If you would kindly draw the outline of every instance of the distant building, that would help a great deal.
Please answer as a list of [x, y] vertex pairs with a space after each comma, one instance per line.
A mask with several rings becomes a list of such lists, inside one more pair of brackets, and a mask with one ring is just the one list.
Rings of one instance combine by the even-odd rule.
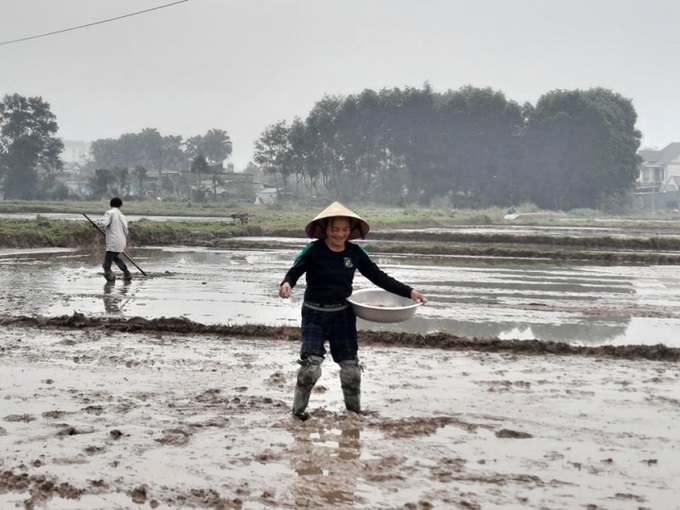
[[638, 152], [642, 160], [639, 170], [639, 174], [636, 184], [636, 206], [641, 209], [650, 210], [657, 210], [662, 209], [675, 210], [680, 208], [680, 143], [672, 143], [660, 150], [642, 150]]
[[89, 157], [90, 142], [69, 140], [64, 140], [64, 150], [61, 154], [61, 158], [64, 163], [79, 163]]
[[256, 196], [255, 203], [258, 204], [267, 204], [272, 203], [277, 201], [279, 190], [275, 188], [263, 188], [256, 192]]
[[55, 180], [63, 184], [68, 188], [70, 193], [81, 195], [89, 193], [90, 191], [89, 181], [80, 177], [69, 171], [63, 171], [59, 172], [55, 172]]

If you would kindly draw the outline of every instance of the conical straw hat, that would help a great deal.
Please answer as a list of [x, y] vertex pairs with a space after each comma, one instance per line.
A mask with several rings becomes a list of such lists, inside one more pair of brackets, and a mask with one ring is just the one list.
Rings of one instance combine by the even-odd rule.
[[326, 238], [326, 228], [328, 219], [335, 217], [346, 217], [350, 219], [351, 231], [348, 239], [364, 238], [369, 231], [369, 227], [368, 223], [355, 213], [338, 202], [334, 202], [325, 209], [306, 225], [305, 230], [306, 234], [311, 238], [322, 239]]

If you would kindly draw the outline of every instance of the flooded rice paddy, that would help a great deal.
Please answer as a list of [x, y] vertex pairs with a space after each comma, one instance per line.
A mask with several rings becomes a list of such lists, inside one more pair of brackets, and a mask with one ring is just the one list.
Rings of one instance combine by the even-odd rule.
[[[361, 346], [363, 414], [345, 412], [337, 365], [327, 360], [309, 405], [310, 419], [302, 423], [290, 414], [299, 342], [289, 338], [242, 338], [225, 334], [174, 333], [160, 328], [133, 333], [106, 327], [43, 327], [40, 318], [76, 316], [123, 320], [181, 318], [208, 325], [298, 326], [303, 286], [297, 287], [291, 300], [278, 299], [278, 284], [305, 241], [298, 239], [267, 239], [272, 248], [252, 250], [164, 247], [131, 248], [128, 252], [148, 276], [133, 269], [134, 281], [106, 284], [102, 276], [100, 245], [88, 250], [52, 249], [0, 250], [1, 317], [35, 317], [22, 325], [4, 320], [0, 329], [0, 508], [64, 510], [120, 508], [246, 510], [286, 509], [445, 510], [555, 509], [675, 509], [679, 500], [677, 451], [680, 447], [680, 375], [675, 361], [564, 355], [400, 347], [369, 343]], [[608, 266], [563, 264], [522, 260], [372, 254], [388, 273], [424, 292], [430, 300], [408, 322], [393, 324], [357, 323], [360, 329], [423, 333], [442, 331], [461, 336], [561, 341], [578, 346], [679, 344], [680, 276], [675, 266]], [[370, 282], [357, 275], [355, 288], [371, 287]]]
[[[675, 266], [606, 266], [557, 264], [533, 261], [469, 259], [451, 256], [371, 255], [387, 273], [427, 294], [429, 301], [407, 322], [395, 324], [370, 323], [359, 319], [359, 329], [421, 333], [442, 332], [471, 337], [486, 336], [520, 340], [537, 339], [589, 346], [612, 345], [655, 345], [680, 346], [680, 271]], [[223, 250], [181, 247], [150, 247], [130, 249], [128, 253], [147, 276], [130, 267], [135, 277], [131, 283], [118, 280], [111, 286], [101, 277], [101, 252], [62, 249], [0, 250], [0, 272], [3, 315], [53, 317], [78, 313], [98, 317], [180, 317], [204, 324], [298, 326], [304, 283], [302, 279], [290, 300], [282, 300], [277, 296], [278, 285], [305, 241], [298, 239], [273, 239], [268, 240], [274, 248], [254, 250]], [[354, 283], [356, 289], [373, 286], [358, 273]]]

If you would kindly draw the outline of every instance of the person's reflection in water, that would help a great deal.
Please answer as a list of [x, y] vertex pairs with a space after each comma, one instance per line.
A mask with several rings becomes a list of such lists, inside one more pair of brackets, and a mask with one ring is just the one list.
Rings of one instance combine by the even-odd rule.
[[360, 456], [360, 436], [361, 430], [358, 428], [351, 427], [353, 428], [346, 428], [342, 429], [341, 437], [338, 446], [338, 458], [345, 460], [349, 460], [358, 459]]
[[[362, 423], [339, 423], [339, 429], [325, 430], [322, 425], [299, 427], [292, 431], [296, 441], [294, 468], [299, 478], [299, 482], [295, 484], [296, 503], [312, 507], [323, 507], [330, 505], [363, 503], [356, 497], [357, 480], [363, 477], [360, 459], [361, 453], [361, 443], [360, 438]], [[337, 442], [337, 447], [330, 446]]]
[[122, 315], [123, 313], [122, 309], [125, 303], [121, 303], [122, 299], [128, 292], [131, 285], [131, 281], [124, 281], [122, 286], [116, 286], [114, 281], [107, 281], [104, 286], [103, 300], [105, 311], [108, 314]]

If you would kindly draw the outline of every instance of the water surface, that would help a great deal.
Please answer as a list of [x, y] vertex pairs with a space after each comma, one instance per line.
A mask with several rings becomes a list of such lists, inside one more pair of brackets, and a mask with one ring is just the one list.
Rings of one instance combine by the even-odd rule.
[[[467, 336], [489, 336], [507, 339], [535, 339], [559, 341], [577, 345], [663, 344], [680, 348], [679, 330], [680, 276], [674, 266], [614, 266], [560, 265], [547, 262], [470, 260], [458, 257], [400, 256], [373, 254], [373, 258], [386, 272], [423, 292], [430, 299], [409, 321], [395, 324], [381, 324], [358, 320], [358, 328], [363, 329], [425, 333], [440, 331]], [[205, 324], [253, 324], [298, 326], [304, 287], [304, 276], [290, 300], [281, 300], [277, 293], [279, 284], [305, 240], [271, 240], [272, 246], [287, 246], [283, 249], [231, 250], [179, 247], [159, 247], [137, 248], [128, 252], [148, 276], [144, 277], [132, 267], [135, 280], [107, 285], [102, 276], [100, 255], [69, 249], [0, 250], [0, 276], [3, 282], [1, 291], [3, 315], [54, 316], [77, 312], [93, 316], [182, 317]], [[373, 287], [370, 282], [358, 273], [354, 289]]]

